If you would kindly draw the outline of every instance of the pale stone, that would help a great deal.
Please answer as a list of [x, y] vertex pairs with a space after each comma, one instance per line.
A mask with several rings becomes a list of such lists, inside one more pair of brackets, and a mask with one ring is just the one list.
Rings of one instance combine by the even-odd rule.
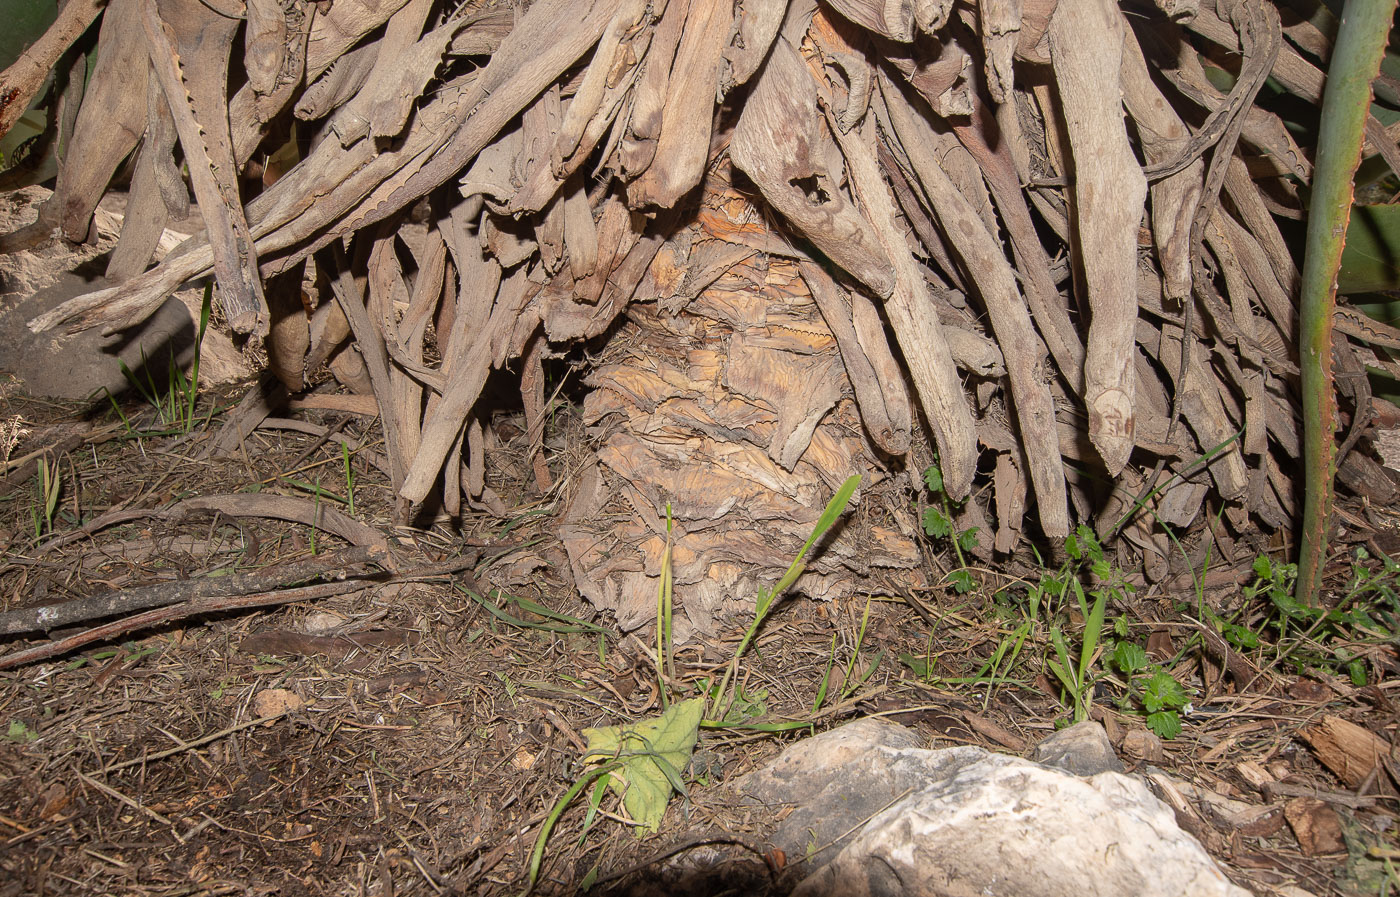
[[[1032, 893], [1041, 897], [1247, 897], [1248, 893], [1230, 882], [1198, 842], [1178, 827], [1173, 811], [1153, 795], [1141, 779], [1111, 772], [1082, 777], [1032, 761], [965, 746], [934, 750], [921, 749], [917, 733], [894, 723], [865, 719], [795, 744], [766, 766], [735, 784], [742, 803], [767, 807], [780, 819], [767, 838], [791, 858], [803, 857], [812, 871], [793, 894], [899, 897], [1018, 897]], [[1051, 754], [1063, 759], [1065, 742], [1107, 745], [1101, 728], [1093, 725], [1051, 743]]]

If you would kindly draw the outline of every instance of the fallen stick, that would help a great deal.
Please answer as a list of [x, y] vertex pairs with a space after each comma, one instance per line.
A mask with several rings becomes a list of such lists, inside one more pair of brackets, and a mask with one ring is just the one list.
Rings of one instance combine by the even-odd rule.
[[347, 569], [353, 565], [374, 562], [385, 557], [381, 549], [365, 546], [357, 546], [306, 560], [248, 574], [212, 578], [208, 577], [178, 580], [111, 592], [61, 603], [21, 609], [0, 614], [0, 636], [50, 630], [72, 624], [135, 611], [161, 607], [208, 598], [237, 596], [269, 591], [328, 574], [343, 578]]
[[371, 583], [365, 580], [351, 580], [248, 595], [207, 599], [159, 608], [96, 627], [56, 641], [0, 656], [0, 670], [5, 670], [62, 655], [94, 642], [103, 641], [140, 629], [178, 619], [209, 613], [216, 613], [320, 599], [367, 588]]

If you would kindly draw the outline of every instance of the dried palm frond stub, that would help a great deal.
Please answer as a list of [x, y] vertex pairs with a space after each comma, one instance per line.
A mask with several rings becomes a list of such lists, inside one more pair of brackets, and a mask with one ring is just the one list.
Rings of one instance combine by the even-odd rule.
[[[782, 502], [752, 518], [754, 533], [786, 533], [849, 472], [898, 471], [927, 432], [952, 499], [969, 497], [989, 520], [985, 551], [1014, 552], [1024, 536], [1057, 538], [1081, 521], [1109, 526], [1151, 485], [1165, 483], [1126, 531], [1150, 555], [1155, 521], [1195, 528], [1223, 553], [1258, 526], [1284, 527], [1295, 510], [1290, 468], [1298, 455], [1294, 326], [1297, 274], [1279, 220], [1298, 216], [1311, 162], [1260, 94], [1266, 78], [1307, 103], [1319, 102], [1329, 37], [1304, 20], [1285, 27], [1267, 0], [1172, 1], [1127, 10], [1108, 0], [733, 3], [729, 0], [541, 0], [525, 5], [258, 1], [248, 12], [187, 0], [113, 0], [102, 14], [96, 63], [49, 206], [32, 229], [0, 239], [0, 249], [61, 229], [76, 239], [121, 162], [135, 150], [127, 224], [109, 270], [115, 281], [34, 321], [34, 327], [120, 325], [146, 314], [183, 281], [213, 273], [230, 322], [268, 347], [291, 386], [322, 362], [376, 401], [402, 514], [437, 490], [447, 510], [485, 498], [480, 395], [492, 370], [519, 369], [527, 418], [541, 419], [543, 358], [579, 341], [655, 341], [653, 368], [608, 365], [593, 372], [589, 417], [608, 432], [592, 481], [612, 503], [629, 494], [631, 559], [575, 563], [586, 592], [620, 594], [652, 575], [661, 503], [691, 494], [682, 474], [687, 457], [762, 457]], [[155, 235], [193, 189], [207, 229], [148, 271]], [[1386, 472], [1361, 451], [1343, 458], [1342, 482], [1378, 500], [1396, 491]], [[1354, 371], [1384, 332], [1338, 320], [1337, 356]], [[725, 510], [708, 496], [683, 514], [688, 539]], [[889, 542], [867, 551], [905, 563], [910, 535], [892, 515]], [[1369, 148], [1400, 169], [1395, 141], [1373, 120]], [[1349, 385], [1361, 429], [1370, 393]], [[742, 482], [725, 488], [763, 507]], [[720, 562], [700, 546], [694, 568]], [[821, 451], [848, 466], [821, 470]]]

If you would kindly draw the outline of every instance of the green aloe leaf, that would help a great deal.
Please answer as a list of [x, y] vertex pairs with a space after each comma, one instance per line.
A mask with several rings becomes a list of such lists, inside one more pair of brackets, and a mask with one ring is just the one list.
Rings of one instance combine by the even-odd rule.
[[1338, 274], [1338, 294], [1347, 295], [1400, 289], [1400, 205], [1354, 205], [1352, 211]]
[[1354, 202], [1353, 181], [1361, 157], [1366, 115], [1371, 103], [1371, 83], [1379, 73], [1397, 0], [1348, 0], [1343, 10], [1329, 66], [1323, 100], [1299, 294], [1299, 335], [1300, 397], [1303, 413], [1303, 472], [1305, 481], [1296, 593], [1300, 603], [1319, 604], [1335, 490], [1335, 456], [1336, 404], [1332, 366], [1332, 325], [1338, 274]]

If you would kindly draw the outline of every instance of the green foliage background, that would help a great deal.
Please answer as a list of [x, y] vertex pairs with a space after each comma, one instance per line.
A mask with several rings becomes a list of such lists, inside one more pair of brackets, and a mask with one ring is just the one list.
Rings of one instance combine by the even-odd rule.
[[[38, 39], [57, 16], [57, 4], [52, 0], [0, 0], [0, 56], [0, 70], [7, 68], [31, 45]], [[8, 160], [15, 147], [38, 132], [38, 128], [32, 126], [31, 116], [27, 116], [0, 140], [0, 160]]]

